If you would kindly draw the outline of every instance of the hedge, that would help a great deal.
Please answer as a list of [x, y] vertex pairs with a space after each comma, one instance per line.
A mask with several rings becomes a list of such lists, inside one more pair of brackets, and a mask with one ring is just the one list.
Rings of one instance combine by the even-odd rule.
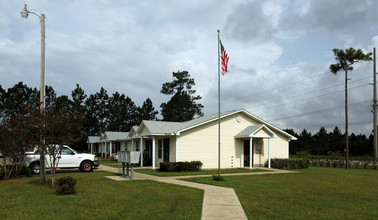
[[190, 171], [200, 171], [202, 166], [203, 165], [201, 161], [186, 161], [184, 162], [161, 162], [160, 165], [159, 171], [167, 172], [171, 172]]
[[[271, 159], [271, 166], [272, 168], [281, 169], [301, 169], [308, 168], [310, 164], [310, 161], [307, 159]], [[268, 162], [265, 162], [265, 167], [269, 166], [268, 165]]]

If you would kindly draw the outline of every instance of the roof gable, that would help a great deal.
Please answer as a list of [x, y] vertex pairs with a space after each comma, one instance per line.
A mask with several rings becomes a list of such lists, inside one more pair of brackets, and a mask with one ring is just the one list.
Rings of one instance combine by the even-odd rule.
[[137, 136], [137, 133], [139, 126], [133, 126], [130, 131], [128, 135], [128, 137], [133, 137]]
[[273, 138], [278, 136], [271, 130], [266, 126], [262, 124], [258, 125], [249, 126], [240, 132], [236, 135], [235, 134], [235, 138], [244, 138], [250, 137], [269, 138]]

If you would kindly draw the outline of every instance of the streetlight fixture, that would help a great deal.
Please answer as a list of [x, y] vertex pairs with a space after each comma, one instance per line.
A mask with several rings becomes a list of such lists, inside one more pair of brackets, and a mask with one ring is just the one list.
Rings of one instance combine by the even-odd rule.
[[30, 14], [32, 14], [36, 15], [40, 20], [41, 26], [41, 73], [40, 92], [40, 106], [41, 112], [45, 107], [45, 67], [46, 69], [45, 60], [45, 15], [43, 14], [39, 15], [33, 12], [27, 10], [27, 6], [25, 3], [23, 11], [21, 11], [21, 17], [27, 19], [30, 12]]
[[[25, 3], [23, 11], [21, 11], [21, 17], [27, 19], [29, 14], [33, 14], [37, 16], [40, 20], [41, 26], [41, 70], [40, 91], [40, 111], [42, 112], [45, 108], [45, 71], [46, 67], [45, 60], [45, 15], [43, 14], [39, 15], [34, 12], [29, 11], [27, 10], [27, 6]], [[46, 177], [45, 168], [45, 148], [43, 145], [42, 150], [42, 151], [40, 155], [40, 178], [41, 182], [45, 182], [47, 181]]]

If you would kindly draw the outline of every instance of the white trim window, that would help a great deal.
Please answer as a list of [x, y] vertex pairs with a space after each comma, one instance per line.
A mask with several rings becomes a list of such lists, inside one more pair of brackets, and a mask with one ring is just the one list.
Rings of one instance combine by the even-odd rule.
[[158, 142], [158, 159], [162, 159], [163, 151], [162, 139], [159, 139]]

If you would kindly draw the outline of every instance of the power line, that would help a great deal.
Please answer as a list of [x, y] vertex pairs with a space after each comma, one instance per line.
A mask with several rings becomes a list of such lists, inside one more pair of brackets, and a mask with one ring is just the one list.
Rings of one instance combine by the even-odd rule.
[[[344, 92], [344, 90], [340, 90], [336, 91], [319, 95], [307, 98], [305, 98], [297, 100], [287, 103], [279, 104], [280, 105], [275, 105], [259, 109], [256, 110], [261, 110], [273, 108], [280, 106], [282, 106], [292, 104], [317, 98], [330, 95], [335, 95], [333, 94]], [[350, 90], [366, 86], [370, 85], [368, 84], [363, 84], [365, 85], [361, 85], [349, 88], [348, 90]], [[254, 108], [258, 106], [265, 105], [265, 104], [266, 103], [255, 106], [249, 107], [246, 108]], [[292, 96], [291, 98], [293, 98]]]
[[[303, 113], [289, 116], [287, 116], [276, 118], [270, 119], [266, 121], [275, 121], [285, 119], [291, 118], [295, 117], [306, 116], [313, 114], [321, 113], [325, 112], [332, 111], [344, 108], [344, 106], [335, 106], [337, 107], [326, 108], [328, 109], [323, 109], [315, 111]], [[366, 100], [358, 102], [348, 104], [348, 106], [354, 106], [359, 104], [371, 102], [371, 100]]]

